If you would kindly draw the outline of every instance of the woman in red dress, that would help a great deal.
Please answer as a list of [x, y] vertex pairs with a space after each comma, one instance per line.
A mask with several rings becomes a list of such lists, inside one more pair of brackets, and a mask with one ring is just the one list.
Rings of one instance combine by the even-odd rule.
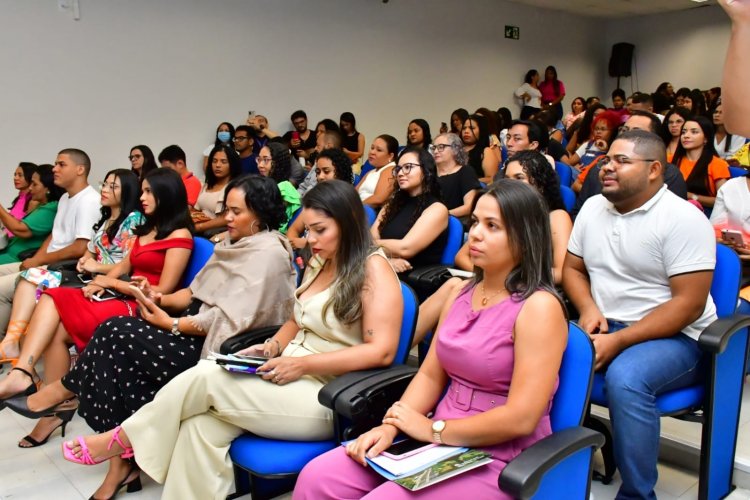
[[[154, 291], [168, 294], [177, 288], [190, 256], [193, 245], [191, 220], [188, 211], [186, 190], [178, 174], [170, 169], [158, 169], [151, 172], [143, 179], [141, 201], [146, 222], [134, 231], [138, 237], [130, 254], [105, 275], [99, 275], [83, 289], [67, 288], [62, 287], [48, 290], [42, 295], [30, 321], [27, 334], [17, 364], [0, 384], [0, 401], [21, 393], [30, 394], [37, 391], [38, 379], [34, 368], [40, 356], [44, 355], [45, 379], [50, 382], [58, 380], [67, 373], [70, 365], [69, 346], [75, 344], [79, 352], [83, 350], [100, 323], [113, 316], [137, 316], [137, 302], [131, 298], [130, 283], [145, 286], [146, 281]], [[132, 276], [131, 282], [120, 279], [124, 274]], [[115, 291], [115, 298], [106, 298]]]

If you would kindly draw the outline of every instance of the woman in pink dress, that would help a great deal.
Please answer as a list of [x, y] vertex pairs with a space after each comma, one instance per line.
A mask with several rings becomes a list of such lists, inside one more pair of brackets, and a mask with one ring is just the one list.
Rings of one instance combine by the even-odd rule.
[[[293, 495], [294, 500], [358, 498], [376, 499], [450, 498], [471, 495], [475, 498], [511, 498], [498, 491], [497, 478], [507, 463], [529, 446], [551, 433], [549, 412], [567, 336], [567, 326], [561, 302], [554, 289], [548, 212], [541, 197], [529, 185], [502, 178], [476, 201], [469, 234], [470, 252], [476, 271], [475, 279], [453, 293], [441, 315], [441, 321], [426, 360], [400, 400], [386, 412], [383, 424], [367, 432], [344, 447], [340, 447], [313, 460], [302, 470]], [[413, 493], [385, 479], [365, 466], [365, 456], [373, 457], [389, 447], [399, 433], [420, 441], [483, 449], [492, 455], [492, 463]]]

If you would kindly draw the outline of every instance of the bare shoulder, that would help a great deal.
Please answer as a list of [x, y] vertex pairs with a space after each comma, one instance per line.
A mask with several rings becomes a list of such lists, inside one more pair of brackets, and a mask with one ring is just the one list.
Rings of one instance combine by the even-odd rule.
[[518, 320], [522, 322], [527, 321], [534, 322], [557, 321], [564, 320], [565, 316], [562, 304], [560, 300], [556, 295], [549, 291], [543, 290], [538, 290], [527, 298], [519, 314]]
[[174, 231], [168, 235], [166, 239], [185, 238], [192, 239], [193, 237], [192, 233], [187, 229], [185, 228], [181, 228]]
[[368, 256], [365, 263], [366, 280], [381, 283], [384, 281], [384, 276], [387, 280], [395, 276], [394, 272], [388, 260], [385, 256], [378, 252], [379, 253], [374, 253]]

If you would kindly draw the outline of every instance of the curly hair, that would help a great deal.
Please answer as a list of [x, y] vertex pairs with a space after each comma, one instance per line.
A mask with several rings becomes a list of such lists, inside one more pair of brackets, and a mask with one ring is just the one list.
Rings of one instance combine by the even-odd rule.
[[351, 184], [354, 178], [352, 168], [352, 163], [348, 156], [340, 149], [329, 148], [321, 151], [316, 159], [327, 158], [333, 164], [335, 171], [335, 179], [341, 180]]
[[[409, 223], [413, 225], [430, 203], [430, 198], [435, 197], [442, 202], [442, 197], [440, 187], [438, 181], [437, 168], [434, 159], [431, 154], [422, 148], [415, 146], [407, 146], [398, 156], [399, 161], [404, 155], [412, 153], [417, 155], [422, 174], [421, 186], [422, 190], [417, 196], [417, 207]], [[406, 192], [397, 188], [386, 203], [383, 209], [384, 213], [379, 229], [395, 218], [410, 198], [410, 195]]]
[[507, 163], [516, 162], [520, 164], [530, 183], [540, 194], [545, 201], [550, 212], [551, 211], [561, 209], [565, 209], [561, 194], [559, 179], [547, 160], [541, 153], [535, 150], [525, 150], [517, 153], [508, 159]]
[[232, 189], [238, 189], [244, 192], [245, 203], [248, 208], [258, 219], [260, 224], [268, 230], [278, 230], [287, 220], [284, 202], [277, 186], [273, 179], [251, 174], [234, 178], [226, 187], [224, 199], [224, 206], [226, 206], [227, 196]]
[[270, 142], [265, 146], [271, 151], [272, 167], [269, 173], [270, 178], [276, 181], [277, 184], [290, 179], [289, 178], [291, 173], [291, 156], [287, 147], [281, 143]]

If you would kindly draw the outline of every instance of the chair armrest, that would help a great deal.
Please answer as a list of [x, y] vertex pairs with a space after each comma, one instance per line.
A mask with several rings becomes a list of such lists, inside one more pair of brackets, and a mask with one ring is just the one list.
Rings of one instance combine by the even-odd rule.
[[557, 464], [569, 456], [590, 446], [595, 450], [604, 445], [605, 439], [602, 434], [584, 427], [573, 427], [556, 432], [539, 441], [525, 450], [509, 463], [501, 473], [498, 479], [498, 486], [504, 492], [516, 498], [526, 499], [531, 498], [538, 488], [545, 474]]
[[21, 252], [18, 255], [19, 262], [23, 262], [22, 261], [27, 259], [33, 257], [39, 249], [40, 248], [34, 248], [32, 249], [28, 249]]
[[261, 343], [266, 339], [272, 337], [281, 327], [281, 325], [270, 325], [272, 326], [263, 327], [249, 330], [238, 334], [224, 341], [220, 348], [220, 354], [231, 354], [255, 344]]
[[58, 271], [69, 270], [76, 271], [77, 264], [79, 259], [68, 259], [60, 261], [47, 265], [47, 269], [51, 271]]
[[401, 365], [389, 368], [353, 372], [339, 377], [327, 385], [319, 392], [318, 399], [321, 404], [334, 410], [338, 418], [346, 420], [346, 425], [341, 425], [340, 429], [346, 427], [342, 432], [342, 439], [346, 440], [355, 437], [364, 431], [381, 424], [384, 414], [391, 405], [399, 399], [417, 371], [416, 368]]
[[739, 330], [750, 325], [750, 316], [736, 314], [730, 317], [718, 319], [710, 324], [700, 335], [698, 341], [701, 349], [709, 353], [718, 354], [724, 352], [732, 336]]

